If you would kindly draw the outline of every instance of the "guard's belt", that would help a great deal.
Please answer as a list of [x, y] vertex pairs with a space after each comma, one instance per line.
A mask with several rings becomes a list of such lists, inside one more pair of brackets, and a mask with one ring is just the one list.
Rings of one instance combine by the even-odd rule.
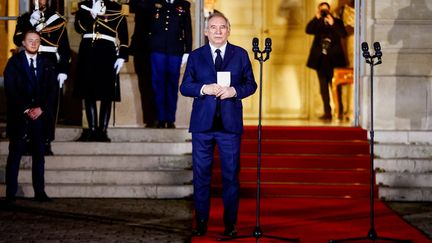
[[88, 33], [83, 35], [83, 38], [90, 38], [94, 40], [97, 40], [102, 39], [110, 41], [114, 43], [115, 45], [116, 43], [116, 38], [108, 35], [97, 33]]
[[57, 47], [53, 46], [46, 46], [40, 45], [38, 51], [39, 52], [44, 52], [57, 53], [58, 49]]

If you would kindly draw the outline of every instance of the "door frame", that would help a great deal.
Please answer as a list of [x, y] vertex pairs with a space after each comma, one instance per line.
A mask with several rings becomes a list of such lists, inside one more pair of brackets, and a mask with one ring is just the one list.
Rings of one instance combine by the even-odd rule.
[[[354, 27], [354, 108], [353, 106], [354, 115], [353, 119], [352, 126], [359, 126], [359, 120], [361, 108], [360, 93], [361, 87], [360, 80], [364, 71], [364, 65], [360, 65], [363, 62], [361, 52], [360, 44], [362, 39], [364, 39], [366, 27], [365, 26], [365, 18], [366, 14], [365, 3], [366, 1], [359, 0], [355, 2], [355, 19], [356, 23]], [[195, 30], [195, 36], [201, 38], [194, 38], [194, 45], [198, 47], [204, 44], [204, 18], [202, 9], [204, 5], [204, 0], [197, 0], [196, 5], [195, 12], [196, 20], [194, 24]]]

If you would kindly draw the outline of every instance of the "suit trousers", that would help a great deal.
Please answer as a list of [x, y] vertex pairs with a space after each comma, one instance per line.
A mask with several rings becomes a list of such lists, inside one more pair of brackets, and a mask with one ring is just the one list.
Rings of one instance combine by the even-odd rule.
[[178, 94], [180, 72], [182, 57], [181, 55], [170, 55], [165, 53], [157, 52], [152, 52], [151, 55], [152, 79], [152, 84], [155, 95], [155, 100], [157, 112], [157, 117], [159, 122], [175, 122]]
[[134, 65], [135, 71], [138, 77], [138, 82], [141, 100], [141, 104], [143, 113], [143, 122], [148, 125], [153, 124], [156, 120], [156, 110], [154, 98], [154, 91], [152, 87], [151, 71], [150, 52], [140, 52], [134, 55]]
[[323, 104], [324, 112], [325, 115], [331, 115], [330, 96], [329, 88], [330, 89], [331, 89], [333, 74], [333, 68], [328, 65], [324, 64], [323, 63], [317, 71], [320, 87], [320, 91]]
[[237, 215], [239, 204], [239, 191], [240, 185], [239, 181], [240, 163], [240, 148], [241, 134], [228, 133], [223, 131], [212, 131], [200, 133], [192, 133], [192, 139], [193, 175], [194, 199], [196, 219], [202, 221], [208, 221], [210, 209], [210, 191], [214, 150], [216, 145], [218, 146], [221, 164], [223, 191], [224, 215], [224, 221], [225, 225], [235, 224], [237, 220]]
[[28, 138], [30, 141], [30, 149], [32, 156], [32, 182], [35, 195], [44, 192], [44, 187], [45, 183], [44, 178], [44, 167], [45, 163], [44, 152], [43, 127], [47, 124], [43, 124], [43, 119], [41, 117], [33, 121], [28, 120], [27, 133], [27, 137], [21, 138], [11, 138], [9, 144], [9, 151], [6, 168], [6, 197], [14, 197], [18, 189], [18, 175], [21, 159], [26, 149], [26, 145]]

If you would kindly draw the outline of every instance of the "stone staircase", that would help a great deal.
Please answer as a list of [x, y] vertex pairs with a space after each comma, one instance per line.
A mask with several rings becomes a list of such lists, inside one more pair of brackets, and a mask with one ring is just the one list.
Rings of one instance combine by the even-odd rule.
[[376, 182], [379, 186], [379, 197], [389, 201], [432, 201], [432, 132], [428, 131], [375, 131], [375, 154]]
[[[112, 140], [112, 143], [86, 142], [74, 142], [82, 130], [78, 128], [57, 128], [56, 133], [56, 140], [52, 145], [55, 156], [46, 156], [46, 169], [45, 176], [47, 193], [52, 197], [96, 198], [100, 197], [107, 198], [184, 198], [192, 195], [191, 146], [190, 135], [186, 129], [150, 129], [128, 128], [109, 128], [109, 135]], [[29, 197], [34, 196], [31, 184], [31, 157], [26, 156], [22, 158], [19, 179], [20, 186], [18, 196]], [[6, 163], [8, 140], [0, 140], [0, 182], [3, 186], [0, 190], [0, 195], [4, 197], [4, 169]]]

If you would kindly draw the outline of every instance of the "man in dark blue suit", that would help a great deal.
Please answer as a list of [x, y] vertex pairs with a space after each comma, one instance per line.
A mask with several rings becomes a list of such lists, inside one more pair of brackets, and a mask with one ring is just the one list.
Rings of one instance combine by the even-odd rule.
[[47, 121], [52, 119], [52, 109], [55, 96], [55, 91], [58, 85], [55, 64], [45, 57], [38, 54], [38, 50], [41, 40], [39, 33], [34, 30], [29, 30], [24, 36], [22, 43], [25, 50], [18, 53], [10, 58], [4, 71], [4, 76], [7, 110], [7, 134], [9, 138], [9, 151], [6, 168], [6, 201], [13, 202], [18, 188], [18, 174], [21, 158], [24, 153], [27, 140], [30, 140], [32, 160], [32, 179], [35, 196], [35, 200], [40, 201], [51, 201], [45, 192], [44, 173], [44, 142], [46, 138]]
[[240, 168], [240, 143], [243, 126], [242, 104], [241, 100], [253, 94], [257, 88], [248, 54], [243, 48], [228, 43], [227, 39], [230, 33], [230, 25], [228, 20], [222, 13], [215, 13], [209, 17], [205, 32], [209, 40], [209, 44], [195, 50], [190, 54], [180, 91], [185, 96], [194, 98], [189, 131], [192, 133], [193, 178], [195, 211], [197, 225], [192, 235], [199, 236], [206, 234], [210, 208], [210, 190], [213, 155], [216, 143], [220, 154], [223, 184], [224, 220], [225, 229], [222, 235], [229, 236], [235, 236], [237, 232], [235, 227], [239, 202], [239, 181], [238, 177]]

